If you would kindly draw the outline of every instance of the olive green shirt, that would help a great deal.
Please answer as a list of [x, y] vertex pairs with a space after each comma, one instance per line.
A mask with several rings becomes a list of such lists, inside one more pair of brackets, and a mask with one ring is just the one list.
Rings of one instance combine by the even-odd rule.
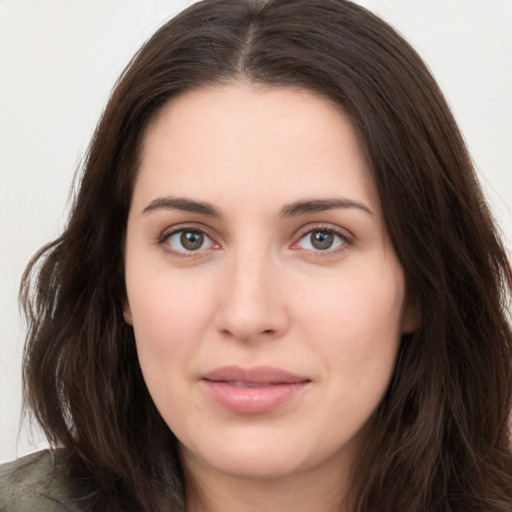
[[0, 466], [0, 512], [82, 512], [83, 510], [76, 502], [68, 497], [71, 486], [68, 476], [56, 466], [54, 453], [44, 450], [21, 458], [15, 461]]

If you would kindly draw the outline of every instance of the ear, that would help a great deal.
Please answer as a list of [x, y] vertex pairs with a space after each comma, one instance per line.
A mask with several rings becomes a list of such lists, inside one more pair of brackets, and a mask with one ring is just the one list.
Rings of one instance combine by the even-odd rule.
[[402, 335], [409, 334], [417, 330], [421, 325], [421, 317], [420, 310], [418, 302], [414, 296], [409, 296], [406, 300], [405, 308], [403, 313], [401, 331], [402, 331]]
[[126, 323], [132, 326], [133, 326], [133, 322], [131, 310], [128, 300], [125, 300], [123, 307], [123, 316]]

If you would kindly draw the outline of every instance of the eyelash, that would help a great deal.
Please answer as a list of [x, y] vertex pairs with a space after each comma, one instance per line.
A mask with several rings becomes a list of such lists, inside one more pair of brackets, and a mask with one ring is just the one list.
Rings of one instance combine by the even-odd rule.
[[[310, 236], [314, 233], [324, 233], [331, 234], [340, 239], [340, 246], [333, 249], [329, 248], [325, 250], [303, 249], [308, 251], [309, 254], [315, 257], [330, 257], [335, 255], [339, 255], [349, 249], [353, 242], [353, 237], [346, 231], [331, 225], [316, 225], [304, 231], [302, 231], [296, 242], [292, 243], [292, 249], [302, 240], [309, 235]], [[294, 249], [299, 250], [300, 248]]]
[[196, 233], [202, 235], [211, 242], [214, 246], [218, 247], [219, 245], [214, 242], [212, 237], [202, 228], [195, 226], [186, 225], [164, 231], [157, 241], [159, 245], [163, 246], [165, 251], [177, 257], [196, 257], [205, 251], [200, 249], [195, 251], [183, 249], [184, 250], [176, 250], [171, 247], [169, 240], [174, 235], [186, 233]]
[[[333, 249], [328, 248], [324, 250], [318, 249], [303, 249], [311, 255], [318, 257], [327, 257], [339, 254], [346, 251], [353, 244], [353, 237], [345, 231], [330, 225], [318, 225], [305, 230], [301, 230], [300, 235], [294, 239], [297, 240], [291, 246], [291, 250], [299, 250], [301, 247], [296, 247], [302, 239], [315, 233], [324, 233], [331, 234], [340, 239], [340, 246]], [[193, 250], [176, 250], [171, 248], [169, 240], [174, 235], [186, 233], [196, 233], [201, 235], [208, 239], [213, 246], [213, 249], [220, 247], [207, 232], [202, 228], [195, 226], [188, 226], [184, 225], [170, 230], [164, 231], [157, 241], [158, 244], [164, 246], [164, 250], [174, 256], [181, 257], [197, 257], [205, 251], [212, 248]]]

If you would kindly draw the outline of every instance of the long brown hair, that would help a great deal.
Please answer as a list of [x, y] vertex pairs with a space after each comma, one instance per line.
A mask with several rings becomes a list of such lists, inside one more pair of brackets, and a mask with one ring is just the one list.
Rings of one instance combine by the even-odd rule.
[[21, 298], [30, 324], [24, 362], [25, 399], [53, 446], [64, 447], [71, 469], [88, 483], [90, 510], [184, 510], [183, 479], [175, 438], [154, 407], [139, 369], [132, 329], [123, 320], [124, 279], [123, 250], [126, 224], [144, 129], [158, 110], [173, 96], [196, 87], [241, 79], [255, 83], [306, 88], [336, 102], [352, 119], [370, 163], [379, 194], [389, 235], [404, 270], [409, 293], [416, 301], [422, 324], [415, 333], [404, 337], [389, 390], [371, 420], [369, 440], [354, 471], [351, 500], [354, 512], [510, 511], [512, 504], [512, 460], [509, 429], [512, 389], [511, 371], [512, 333], [506, 311], [512, 285], [512, 274], [461, 136], [439, 88], [416, 52], [388, 25], [364, 9], [345, 0], [207, 0], [191, 6], [162, 27], [139, 51], [119, 80], [94, 135], [66, 229], [59, 238], [42, 249], [32, 260], [23, 278]]

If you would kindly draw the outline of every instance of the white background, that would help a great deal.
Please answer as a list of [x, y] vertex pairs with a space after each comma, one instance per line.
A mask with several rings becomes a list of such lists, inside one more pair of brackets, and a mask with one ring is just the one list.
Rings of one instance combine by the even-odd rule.
[[[26, 425], [18, 436], [21, 407], [21, 386], [20, 369], [24, 332], [17, 305], [17, 294], [21, 274], [30, 257], [41, 245], [55, 237], [64, 224], [69, 187], [114, 82], [135, 51], [162, 23], [191, 1], [181, 0], [0, 0], [0, 324], [0, 463], [45, 445], [36, 431], [29, 435]], [[512, 0], [360, 0], [362, 4], [379, 14], [392, 24], [412, 43], [429, 65], [444, 91], [466, 138], [490, 201], [507, 240], [508, 247], [512, 249]]]

